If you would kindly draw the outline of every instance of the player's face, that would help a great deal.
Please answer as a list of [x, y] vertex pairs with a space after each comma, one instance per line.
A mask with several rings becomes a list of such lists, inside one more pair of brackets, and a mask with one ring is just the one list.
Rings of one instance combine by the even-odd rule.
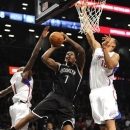
[[72, 64], [76, 62], [76, 60], [75, 53], [71, 51], [69, 51], [68, 53], [67, 51], [65, 58], [65, 62], [68, 63]]
[[112, 38], [111, 38], [110, 42], [106, 45], [106, 48], [108, 52], [111, 52], [115, 49], [116, 45], [114, 41], [116, 39]]

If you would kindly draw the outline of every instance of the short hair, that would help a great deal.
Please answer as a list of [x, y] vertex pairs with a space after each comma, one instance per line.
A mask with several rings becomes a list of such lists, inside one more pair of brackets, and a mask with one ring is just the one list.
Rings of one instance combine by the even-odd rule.
[[119, 53], [119, 43], [115, 38], [114, 41], [116, 45], [115, 50], [114, 48], [114, 52]]
[[77, 55], [78, 55], [77, 51], [73, 50], [69, 50], [74, 53], [76, 59], [77, 59]]

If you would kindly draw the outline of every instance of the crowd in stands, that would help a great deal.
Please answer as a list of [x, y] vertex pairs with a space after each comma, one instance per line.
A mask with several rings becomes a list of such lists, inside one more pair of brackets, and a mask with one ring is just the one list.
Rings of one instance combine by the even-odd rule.
[[[91, 111], [89, 99], [89, 86], [82, 83], [82, 85], [81, 85], [74, 102], [76, 114], [76, 117], [75, 130], [99, 130], [98, 125], [95, 125], [92, 118], [91, 113]], [[116, 121], [117, 129], [118, 130], [130, 130], [130, 103], [129, 101], [130, 97], [129, 92], [121, 91], [123, 92], [117, 92], [118, 94], [118, 101], [119, 109], [122, 115], [122, 118]], [[11, 124], [11, 120], [9, 114], [9, 106], [12, 105], [12, 97], [13, 93], [12, 93], [0, 99], [0, 129], [7, 130], [10, 128]], [[31, 122], [29, 126], [29, 130], [43, 130], [47, 129], [47, 125], [48, 123], [52, 123], [53, 127], [52, 129], [55, 130], [60, 130], [59, 126], [58, 125], [57, 117], [54, 115], [49, 115], [49, 116], [48, 120], [44, 119], [38, 119], [37, 121], [33, 122]], [[37, 81], [38, 83], [37, 79], [35, 85], [34, 83], [33, 98], [31, 102], [32, 104], [32, 109], [45, 97], [50, 90], [51, 88], [51, 82], [41, 81], [45, 83], [42, 84], [44, 84], [43, 89], [39, 87], [38, 88]], [[9, 83], [9, 77], [7, 80], [7, 78], [4, 80], [0, 80], [0, 88], [1, 90], [5, 88], [6, 88]], [[47, 87], [44, 88], [44, 86], [45, 86]]]

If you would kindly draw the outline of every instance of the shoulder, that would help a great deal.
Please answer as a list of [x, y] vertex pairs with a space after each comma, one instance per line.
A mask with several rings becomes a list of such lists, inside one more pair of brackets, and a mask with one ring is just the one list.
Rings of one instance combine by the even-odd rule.
[[112, 52], [112, 58], [113, 56], [120, 57], [120, 55], [118, 53]]
[[23, 71], [22, 71], [18, 72], [16, 72], [12, 77], [20, 76], [22, 72], [23, 74]]
[[103, 55], [103, 51], [102, 48], [98, 47], [100, 48], [97, 48], [93, 51], [92, 56], [99, 55]]
[[97, 48], [93, 51], [96, 52], [102, 52], [103, 51], [101, 47]]
[[10, 81], [12, 85], [14, 81], [18, 78], [20, 78], [18, 77], [22, 75], [20, 75], [21, 73], [20, 72], [16, 72], [11, 78]]
[[59, 63], [57, 64], [57, 68], [55, 72], [59, 71], [62, 67], [64, 65]]

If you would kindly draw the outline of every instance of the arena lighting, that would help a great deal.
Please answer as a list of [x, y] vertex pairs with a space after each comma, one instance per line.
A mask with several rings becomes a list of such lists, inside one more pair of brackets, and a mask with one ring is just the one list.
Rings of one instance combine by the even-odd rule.
[[5, 24], [6, 27], [11, 27], [11, 25], [9, 24]]
[[[130, 8], [122, 6], [115, 5], [111, 4], [107, 4], [107, 3], [103, 5], [102, 4], [103, 10], [104, 10], [113, 12], [126, 14], [130, 15]], [[92, 3], [94, 2], [88, 2], [89, 6], [90, 5], [97, 3], [98, 2]], [[80, 1], [79, 2], [80, 4]]]
[[64, 16], [62, 16], [62, 19], [66, 19], [66, 17]]
[[116, 76], [114, 76], [114, 80], [125, 80], [125, 78]]
[[81, 36], [77, 36], [78, 39], [83, 39], [83, 37]]
[[26, 7], [21, 8], [24, 10], [26, 10]]
[[16, 73], [19, 67], [9, 66], [9, 74], [13, 74]]
[[117, 76], [114, 76], [114, 80], [117, 80], [115, 81], [120, 80], [130, 81], [130, 79], [128, 78], [121, 77]]
[[111, 17], [106, 17], [107, 20], [111, 20]]
[[69, 36], [71, 36], [73, 34], [71, 33], [65, 33]]
[[[76, 22], [67, 21], [63, 20], [54, 19], [50, 19], [48, 20], [42, 24], [44, 25], [48, 25], [57, 27], [66, 28], [78, 30], [80, 29], [80, 23]], [[126, 37], [130, 38], [130, 30], [126, 30], [115, 28], [108, 27], [102, 26], [100, 26], [100, 32], [99, 33], [107, 34], [111, 34], [112, 35]]]
[[11, 34], [7, 35], [10, 37], [14, 37], [15, 36]]
[[34, 37], [39, 38], [39, 36], [37, 35]]
[[[27, 23], [35, 24], [35, 17], [33, 15], [21, 14], [8, 12], [2, 11], [0, 11], [0, 18], [4, 19], [11, 20], [19, 21]], [[47, 25], [55, 27], [58, 27], [71, 29], [78, 30], [79, 32], [80, 28], [80, 24], [79, 22], [75, 22], [63, 20], [55, 19], [50, 19], [45, 22], [41, 24], [46, 26]], [[126, 37], [130, 38], [130, 30], [126, 30], [115, 28], [100, 26], [100, 33], [109, 34], [119, 36]]]
[[4, 31], [9, 32], [10, 32], [10, 29], [4, 29]]
[[100, 33], [107, 34], [115, 35], [118, 36], [129, 37], [130, 39], [130, 31], [129, 30], [125, 30], [121, 29], [113, 28], [108, 27], [100, 26]]
[[28, 6], [28, 4], [26, 3], [22, 3], [23, 6]]
[[29, 29], [29, 32], [35, 32], [35, 30], [31, 29]]
[[114, 5], [110, 4], [105, 4], [107, 5], [103, 5], [104, 10], [103, 8], [103, 10], [114, 12], [126, 14], [130, 15], [130, 8], [127, 7]]

